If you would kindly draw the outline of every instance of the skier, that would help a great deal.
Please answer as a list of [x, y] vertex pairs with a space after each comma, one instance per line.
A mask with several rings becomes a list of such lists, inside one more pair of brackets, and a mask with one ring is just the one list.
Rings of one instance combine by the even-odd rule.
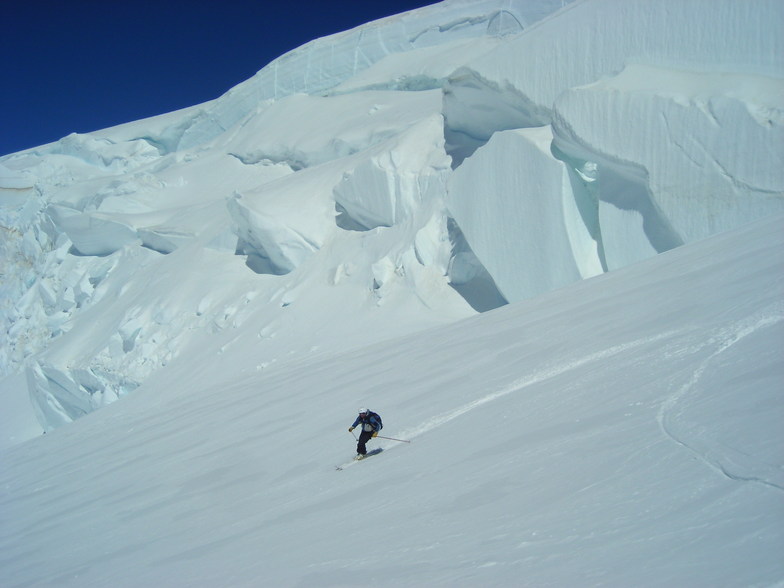
[[349, 432], [353, 432], [354, 428], [361, 424], [363, 428], [358, 440], [357, 449], [357, 455], [356, 459], [362, 459], [367, 454], [366, 443], [372, 438], [376, 437], [383, 426], [381, 418], [378, 414], [371, 411], [363, 407], [359, 409], [358, 416], [354, 422], [349, 428]]

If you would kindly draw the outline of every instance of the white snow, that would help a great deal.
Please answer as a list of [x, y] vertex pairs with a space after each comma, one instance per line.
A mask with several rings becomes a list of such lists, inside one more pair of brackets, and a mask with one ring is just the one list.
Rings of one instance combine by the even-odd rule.
[[[616, 74], [632, 63], [689, 70], [751, 74], [781, 78], [784, 70], [784, 40], [778, 33], [784, 14], [784, 5], [777, 0], [696, 0], [685, 2], [678, 0], [628, 0], [620, 4], [614, 0], [585, 0], [574, 3], [492, 50], [484, 52], [457, 72], [447, 97], [453, 114], [448, 116], [451, 128], [487, 139], [492, 128], [488, 121], [492, 118], [509, 127], [534, 126], [548, 123], [554, 102], [564, 90], [598, 81], [602, 77]], [[475, 118], [476, 105], [486, 105]]]
[[[350, 352], [323, 350], [260, 372], [205, 347], [179, 359], [125, 399], [34, 441], [15, 446], [2, 453], [2, 584], [224, 586], [285, 585], [565, 585], [771, 585], [782, 580], [781, 552], [784, 480], [781, 467], [781, 345], [783, 334], [781, 216], [665, 254], [622, 270], [457, 323]], [[350, 460], [354, 442], [346, 430], [363, 402], [384, 415], [384, 434], [413, 443], [377, 442], [386, 451], [339, 473], [333, 468]]]
[[[62, 140], [0, 159], [0, 585], [139, 586], [377, 585], [384, 586], [589, 585], [618, 586], [775, 585], [784, 582], [784, 463], [782, 459], [784, 304], [784, 52], [781, 39], [782, 5], [772, 0], [582, 0], [451, 0], [311, 42], [281, 57], [249, 80], [207, 104]], [[412, 442], [374, 441], [384, 453], [336, 472], [353, 457], [355, 440], [346, 432], [360, 404], [383, 414], [386, 435]]]

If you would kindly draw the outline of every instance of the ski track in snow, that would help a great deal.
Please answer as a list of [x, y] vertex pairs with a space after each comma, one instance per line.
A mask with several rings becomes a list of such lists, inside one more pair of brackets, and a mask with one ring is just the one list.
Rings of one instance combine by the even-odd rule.
[[719, 356], [744, 339], [762, 329], [775, 325], [784, 320], [784, 304], [776, 303], [762, 311], [722, 329], [707, 340], [706, 345], [714, 345], [718, 343], [718, 348], [700, 364], [686, 383], [662, 403], [657, 418], [662, 431], [668, 437], [691, 452], [703, 462], [729, 479], [736, 481], [759, 483], [780, 490], [784, 491], [784, 472], [781, 468], [755, 460], [752, 456], [746, 455], [725, 446], [718, 450], [711, 449], [710, 442], [700, 442], [699, 438], [688, 439], [688, 430], [679, 435], [672, 415], [676, 407], [695, 387], [709, 367]]
[[434, 416], [415, 427], [402, 431], [401, 436], [408, 438], [413, 438], [431, 431], [483, 405], [533, 385], [538, 384], [590, 363], [605, 360], [645, 344], [654, 343], [674, 336], [679, 331], [668, 331], [653, 337], [644, 337], [631, 342], [618, 345], [593, 353], [564, 364], [552, 365], [533, 374], [518, 379], [500, 389], [487, 394], [473, 401], [439, 415]]

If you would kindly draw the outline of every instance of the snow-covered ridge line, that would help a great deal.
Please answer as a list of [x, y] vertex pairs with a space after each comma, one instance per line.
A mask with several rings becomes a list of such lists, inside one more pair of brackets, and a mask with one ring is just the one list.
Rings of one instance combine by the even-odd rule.
[[541, 21], [497, 48], [486, 52], [456, 71], [447, 89], [444, 108], [448, 131], [485, 142], [495, 130], [545, 125], [550, 123], [554, 103], [562, 92], [617, 74], [627, 66], [635, 64], [719, 73], [752, 74], [784, 79], [784, 42], [778, 32], [784, 17], [784, 6], [776, 0], [751, 0], [747, 2], [700, 0], [689, 2], [666, 0], [656, 3], [645, 0], [630, 0], [621, 7], [613, 0], [594, 0], [572, 4], [552, 17]]
[[562, 0], [540, 0], [536, 2], [521, 0], [446, 0], [437, 4], [377, 20], [354, 29], [312, 41], [283, 55], [266, 66], [250, 79], [236, 86], [195, 115], [190, 124], [183, 129], [177, 147], [187, 149], [203, 142], [236, 124], [261, 104], [298, 93], [315, 94], [324, 92], [353, 77], [388, 56], [456, 41], [487, 36], [502, 37], [520, 32], [526, 27], [560, 8], [566, 3]]

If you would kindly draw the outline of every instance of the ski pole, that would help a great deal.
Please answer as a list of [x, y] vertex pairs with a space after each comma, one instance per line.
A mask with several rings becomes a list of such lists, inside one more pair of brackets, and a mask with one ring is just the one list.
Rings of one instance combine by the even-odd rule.
[[411, 443], [411, 441], [409, 440], [405, 440], [388, 437], [377, 435], [376, 438], [391, 440], [401, 442], [407, 443]]

